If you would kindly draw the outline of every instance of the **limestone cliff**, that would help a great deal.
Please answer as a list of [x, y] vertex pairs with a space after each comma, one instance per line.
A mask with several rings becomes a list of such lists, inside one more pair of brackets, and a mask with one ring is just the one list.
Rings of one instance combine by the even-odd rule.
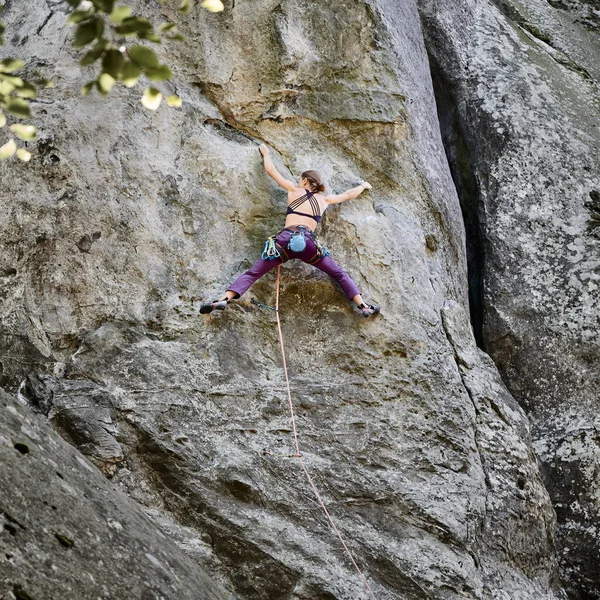
[[470, 231], [472, 291], [478, 310], [482, 344], [499, 368], [509, 389], [529, 414], [536, 452], [558, 515], [559, 551], [563, 579], [573, 598], [600, 598], [600, 548], [599, 411], [600, 385], [598, 331], [600, 308], [598, 289], [600, 278], [600, 89], [600, 7], [597, 2], [549, 1], [442, 2], [423, 0], [419, 3], [437, 87], [442, 127]]
[[[263, 448], [289, 454], [292, 440], [274, 318], [243, 298], [218, 316], [198, 317], [196, 297], [212, 298], [259, 255], [264, 239], [282, 226], [286, 197], [263, 172], [256, 144], [268, 143], [281, 170], [293, 178], [309, 167], [318, 168], [335, 192], [366, 178], [374, 191], [329, 210], [319, 229], [321, 239], [383, 313], [376, 321], [360, 320], [328, 278], [307, 266], [290, 263], [283, 268], [281, 312], [303, 455], [332, 514], [379, 599], [561, 599], [554, 546], [555, 515], [532, 452], [527, 416], [509, 394], [490, 358], [476, 347], [469, 320], [467, 268], [463, 219], [442, 143], [428, 61], [415, 1], [323, 2], [264, 0], [230, 2], [222, 15], [195, 14], [182, 26], [188, 42], [162, 51], [177, 71], [175, 89], [185, 102], [182, 111], [142, 109], [136, 90], [115, 90], [109, 100], [79, 97], [80, 75], [61, 5], [35, 0], [27, 5], [9, 3], [4, 19], [13, 26], [12, 48], [55, 79], [57, 87], [36, 106], [42, 135], [29, 165], [3, 164], [0, 336], [2, 385], [48, 416], [55, 427], [130, 494], [202, 569], [237, 598], [328, 599], [366, 597], [362, 585], [323, 518], [295, 461], [263, 455]], [[274, 278], [271, 274], [248, 293], [268, 305], [274, 302]], [[139, 2], [158, 21], [167, 8]]]

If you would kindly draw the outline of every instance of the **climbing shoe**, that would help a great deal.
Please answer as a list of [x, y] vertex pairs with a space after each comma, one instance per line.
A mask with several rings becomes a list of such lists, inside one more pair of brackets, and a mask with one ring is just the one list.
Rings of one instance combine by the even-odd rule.
[[201, 305], [199, 312], [202, 314], [206, 314], [210, 313], [214, 310], [224, 310], [227, 306], [227, 300], [223, 300], [221, 301], [215, 301]]
[[379, 313], [380, 311], [380, 306], [376, 305], [367, 305], [363, 303], [358, 308], [359, 310], [365, 318], [367, 318]]

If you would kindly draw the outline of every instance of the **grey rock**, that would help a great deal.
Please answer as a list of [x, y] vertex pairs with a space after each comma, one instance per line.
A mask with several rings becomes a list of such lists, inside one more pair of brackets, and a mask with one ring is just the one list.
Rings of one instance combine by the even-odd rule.
[[94, 382], [85, 379], [71, 380], [62, 378], [58, 379], [50, 376], [39, 376], [35, 378], [29, 377], [21, 388], [21, 395], [34, 407], [38, 408], [44, 412], [59, 433], [66, 439], [72, 443], [108, 476], [112, 476], [124, 458], [118, 439], [118, 429], [112, 418], [114, 400]]
[[[0, 166], [7, 193], [2, 195], [0, 270], [16, 273], [0, 280], [0, 345], [3, 382], [50, 416], [60, 410], [60, 430], [98, 461], [108, 446], [116, 465], [112, 482], [127, 491], [192, 558], [240, 599], [330, 600], [367, 597], [361, 582], [321, 513], [296, 461], [262, 453], [291, 454], [294, 446], [273, 312], [257, 310], [250, 297], [272, 306], [275, 300], [273, 272], [221, 314], [199, 317], [197, 298], [212, 299], [259, 255], [265, 238], [282, 227], [286, 196], [264, 175], [256, 144], [267, 142], [281, 171], [292, 177], [311, 167], [319, 167], [332, 191], [341, 191], [363, 177], [373, 183], [373, 191], [328, 211], [318, 231], [324, 244], [383, 312], [376, 320], [359, 318], [329, 279], [309, 266], [289, 263], [282, 270], [281, 313], [302, 454], [327, 507], [379, 599], [490, 599], [549, 600], [563, 597], [556, 579], [552, 507], [540, 481], [525, 416], [505, 390], [491, 361], [477, 350], [469, 330], [464, 225], [441, 141], [427, 59], [415, 2], [237, 2], [222, 15], [199, 14], [182, 25], [187, 44], [159, 50], [177, 70], [176, 85], [185, 109], [147, 112], [138, 103], [139, 90], [115, 89], [109, 100], [78, 97], [80, 74], [61, 11], [38, 0], [28, 7], [11, 3], [4, 18], [20, 27], [13, 52], [46, 59], [57, 85], [40, 118], [41, 140], [28, 167], [12, 162]], [[102, 240], [83, 253], [72, 243], [91, 231], [102, 231]]]
[[207, 576], [204, 571], [155, 526], [138, 505], [117, 489], [71, 445], [55, 433], [42, 418], [0, 390], [0, 526], [0, 597], [8, 599], [42, 599], [75, 598], [83, 600], [102, 598], [130, 598], [156, 600], [176, 597], [189, 599], [224, 600], [231, 597]]
[[[442, 311], [444, 328], [454, 351], [455, 359], [465, 388], [473, 404], [476, 422], [475, 444], [481, 457], [486, 487], [485, 504], [486, 516], [480, 542], [486, 549], [480, 554], [487, 559], [483, 567], [489, 571], [485, 582], [501, 580], [507, 576], [506, 570], [497, 566], [504, 562], [497, 559], [501, 556], [517, 557], [523, 573], [535, 580], [543, 580], [555, 565], [555, 556], [548, 553], [548, 546], [553, 541], [555, 518], [533, 454], [528, 420], [521, 408], [510, 395], [490, 357], [476, 346], [467, 316], [457, 303], [447, 302]], [[494, 586], [487, 583], [488, 593], [494, 598]]]
[[598, 368], [599, 278], [598, 199], [600, 195], [600, 138], [599, 123], [600, 41], [597, 28], [598, 2], [539, 2], [535, 0], [486, 2], [421, 0], [419, 4], [427, 44], [437, 81], [441, 121], [465, 209], [472, 221], [472, 240], [472, 280], [480, 280], [474, 296], [481, 295], [481, 343], [497, 365], [510, 391], [527, 411], [532, 423], [533, 444], [557, 512], [562, 576], [573, 598], [600, 598], [600, 494], [598, 437], [600, 385]]
[[77, 246], [81, 252], [86, 252], [86, 253], [90, 251], [93, 243], [98, 240], [101, 236], [101, 232], [98, 231], [93, 233], [92, 235], [87, 234], [87, 233], [82, 236], [77, 243]]

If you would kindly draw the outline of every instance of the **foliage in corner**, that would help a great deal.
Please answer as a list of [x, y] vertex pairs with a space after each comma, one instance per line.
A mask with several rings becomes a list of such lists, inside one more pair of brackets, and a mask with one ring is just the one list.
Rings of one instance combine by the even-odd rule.
[[[70, 7], [68, 23], [75, 26], [72, 46], [86, 50], [80, 61], [81, 66], [99, 65], [97, 76], [82, 86], [81, 92], [84, 97], [94, 89], [104, 96], [108, 95], [117, 82], [129, 87], [135, 86], [143, 75], [152, 82], [163, 82], [172, 79], [173, 74], [168, 65], [162, 64], [155, 53], [145, 42], [160, 44], [164, 41], [181, 41], [185, 37], [177, 32], [176, 23], [164, 22], [156, 29], [147, 18], [134, 14], [130, 6], [123, 4], [116, 5], [116, 0], [64, 0]], [[7, 125], [7, 114], [16, 122], [9, 125], [10, 132], [21, 141], [28, 142], [36, 139], [36, 127], [17, 121], [31, 118], [31, 111], [28, 100], [38, 97], [36, 85], [14, 74], [25, 66], [24, 61], [14, 58], [6, 58], [0, 62], [0, 129]], [[9, 141], [0, 147], [0, 160], [5, 160], [15, 155], [26, 163], [32, 155], [24, 148], [19, 148], [13, 136]], [[163, 99], [163, 93], [151, 84], [145, 89], [140, 102], [150, 110], [157, 110]], [[224, 8], [221, 0], [204, 0], [200, 6], [211, 12], [220, 12]], [[178, 10], [184, 14], [190, 13], [195, 0], [179, 0]], [[169, 107], [181, 107], [181, 99], [175, 95], [167, 95], [166, 100]], [[5, 24], [0, 23], [0, 46], [4, 45]], [[52, 86], [48, 81], [36, 81], [37, 85]], [[135, 43], [131, 45], [127, 43], [130, 38], [135, 38]], [[162, 5], [168, 0], [158, 0]]]
[[[7, 57], [0, 62], [0, 129], [7, 125], [7, 115], [11, 116], [15, 122], [9, 125], [10, 132], [20, 140], [27, 142], [35, 140], [36, 136], [36, 130], [34, 126], [19, 122], [20, 118], [28, 119], [32, 116], [28, 100], [37, 96], [36, 86], [14, 73], [24, 67], [24, 61]], [[24, 148], [18, 148], [14, 136], [9, 141], [0, 147], [0, 160], [5, 160], [15, 155], [26, 163], [30, 158], [30, 153]], [[5, 28], [0, 24], [0, 33]], [[0, 35], [0, 46], [4, 41]]]

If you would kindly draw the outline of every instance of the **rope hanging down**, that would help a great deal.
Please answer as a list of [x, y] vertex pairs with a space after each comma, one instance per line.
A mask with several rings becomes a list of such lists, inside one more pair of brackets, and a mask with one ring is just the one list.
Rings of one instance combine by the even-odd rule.
[[360, 569], [340, 533], [328, 511], [306, 467], [301, 455], [295, 421], [295, 417], [291, 395], [289, 379], [287, 369], [286, 362], [279, 311], [280, 268], [278, 264], [277, 271], [276, 294], [276, 301], [275, 312], [277, 323], [285, 377], [295, 445], [296, 455], [291, 456], [297, 458], [316, 497], [331, 526], [337, 535], [356, 570], [360, 576], [372, 599], [375, 600], [373, 592], [367, 580]]

